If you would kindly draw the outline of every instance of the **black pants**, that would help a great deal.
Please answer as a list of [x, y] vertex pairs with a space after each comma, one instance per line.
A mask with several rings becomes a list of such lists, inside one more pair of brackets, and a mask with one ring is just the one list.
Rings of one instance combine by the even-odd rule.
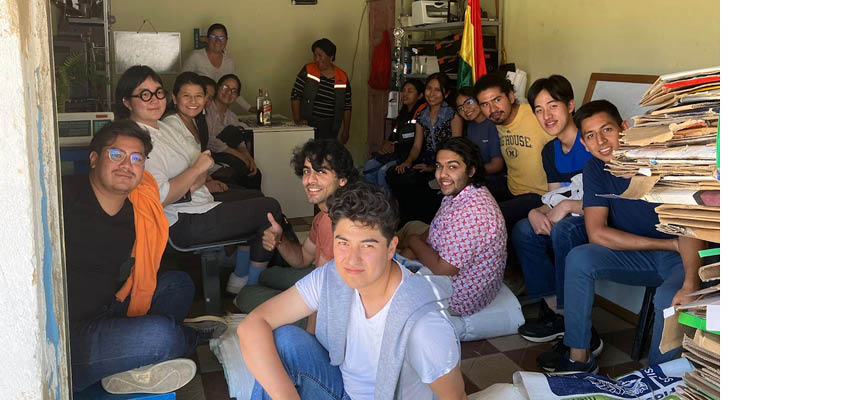
[[213, 157], [216, 163], [223, 163], [228, 165], [233, 171], [232, 177], [224, 182], [227, 183], [234, 183], [248, 189], [261, 190], [262, 173], [258, 168], [257, 171], [253, 176], [249, 176], [250, 171], [247, 165], [234, 155], [223, 152], [219, 153], [213, 153]]
[[260, 190], [245, 189], [237, 187], [232, 186], [226, 191], [222, 192], [212, 193], [215, 201], [226, 202], [243, 200], [255, 198], [260, 198], [265, 196]]
[[514, 197], [510, 192], [507, 185], [506, 175], [490, 175], [486, 177], [486, 186], [494, 198], [497, 202], [501, 202], [510, 199]]
[[428, 182], [435, 177], [433, 172], [423, 172], [409, 168], [403, 174], [398, 174], [394, 167], [387, 171], [386, 180], [394, 196], [399, 203], [400, 219], [400, 227], [410, 221], [418, 220], [429, 224], [439, 208], [442, 198], [441, 192], [430, 188]]
[[333, 118], [329, 119], [314, 120], [310, 121], [310, 126], [315, 127], [315, 136], [314, 136], [316, 140], [326, 139], [330, 139], [339, 140], [339, 127], [337, 130], [333, 130], [334, 119]]
[[[511, 236], [512, 231], [517, 222], [528, 217], [528, 213], [533, 209], [538, 207], [542, 204], [541, 200], [542, 196], [534, 193], [527, 193], [517, 196], [512, 195], [509, 199], [499, 202], [499, 206], [504, 218], [508, 236], [507, 257], [508, 255], [507, 264], [508, 268], [519, 265]], [[511, 271], [515, 273], [516, 269]]]
[[281, 208], [276, 199], [265, 197], [223, 202], [205, 213], [199, 214], [179, 213], [177, 222], [170, 227], [170, 236], [174, 243], [181, 247], [186, 247], [244, 237], [249, 237], [250, 255], [251, 261], [260, 262], [269, 261], [273, 253], [265, 250], [262, 246], [262, 234], [270, 225], [266, 213], [272, 213], [276, 220], [281, 224]]

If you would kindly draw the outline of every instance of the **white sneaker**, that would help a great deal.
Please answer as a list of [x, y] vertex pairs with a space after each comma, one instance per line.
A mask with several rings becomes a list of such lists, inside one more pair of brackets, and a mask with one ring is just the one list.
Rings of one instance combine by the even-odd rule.
[[248, 275], [241, 277], [237, 276], [235, 273], [231, 273], [225, 290], [229, 293], [234, 294], [238, 294], [241, 290], [247, 283], [248, 279]]
[[197, 368], [192, 359], [178, 358], [155, 364], [144, 366], [128, 371], [123, 372], [106, 377], [101, 380], [102, 386], [106, 392], [114, 394], [145, 393], [160, 394], [173, 392], [187, 384], [195, 376]]
[[183, 325], [192, 328], [198, 332], [200, 342], [205, 342], [211, 339], [218, 338], [226, 332], [228, 328], [226, 321], [220, 317], [212, 315], [205, 315], [197, 317], [184, 319]]

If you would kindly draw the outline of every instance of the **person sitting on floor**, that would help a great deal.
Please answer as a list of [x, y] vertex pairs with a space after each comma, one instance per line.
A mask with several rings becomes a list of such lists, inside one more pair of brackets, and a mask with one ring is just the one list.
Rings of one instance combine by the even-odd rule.
[[425, 89], [425, 99], [429, 107], [420, 113], [417, 122], [413, 145], [407, 158], [388, 171], [386, 179], [393, 194], [400, 203], [401, 220], [402, 224], [416, 220], [429, 223], [440, 204], [440, 197], [436, 187], [430, 187], [429, 182], [434, 178], [433, 167], [437, 144], [451, 137], [458, 137], [462, 135], [462, 121], [446, 101], [449, 93], [447, 76], [441, 72], [430, 75], [426, 80]]
[[386, 186], [386, 174], [388, 170], [396, 165], [400, 160], [406, 160], [413, 146], [416, 128], [416, 122], [420, 113], [427, 107], [423, 97], [424, 85], [419, 79], [409, 79], [404, 84], [400, 94], [401, 106], [389, 137], [385, 139], [380, 150], [373, 154], [373, 158], [367, 161], [364, 165], [363, 179], [382, 186]]
[[466, 121], [465, 136], [478, 146], [484, 166], [486, 177], [486, 186], [497, 202], [511, 197], [507, 187], [505, 171], [505, 162], [500, 150], [498, 131], [495, 125], [485, 117], [475, 99], [474, 88], [469, 85], [458, 90], [458, 94], [455, 101], [456, 105], [456, 112]]
[[[248, 368], [256, 379], [251, 399], [288, 398], [320, 399], [434, 399], [465, 399], [464, 384], [460, 370], [460, 347], [452, 326], [440, 310], [437, 299], [426, 279], [413, 274], [392, 259], [399, 239], [393, 235], [398, 222], [397, 204], [386, 189], [367, 182], [353, 182], [338, 190], [328, 202], [334, 237], [334, 260], [323, 267], [316, 269], [292, 287], [256, 308], [243, 320], [237, 330], [243, 358]], [[319, 313], [315, 337], [290, 324], [314, 312]]]
[[208, 171], [214, 163], [209, 151], [201, 152], [199, 144], [191, 133], [179, 119], [159, 120], [164, 111], [167, 93], [158, 74], [149, 67], [137, 65], [130, 68], [122, 74], [116, 87], [116, 113], [119, 118], [129, 118], [149, 133], [154, 146], [146, 165], [146, 170], [156, 179], [162, 204], [169, 222], [171, 239], [176, 246], [184, 247], [246, 237], [250, 237], [247, 244], [238, 248], [236, 258], [236, 271], [230, 275], [226, 290], [235, 294], [247, 284], [256, 284], [260, 272], [265, 269], [273, 253], [262, 248], [262, 233], [269, 225], [266, 214], [270, 212], [279, 219], [281, 214], [279, 203], [275, 199], [267, 197], [255, 197], [252, 193], [231, 194], [217, 202], [205, 184]]
[[241, 91], [241, 82], [238, 76], [229, 74], [221, 77], [217, 83], [214, 100], [206, 105], [205, 110], [206, 120], [210, 138], [209, 147], [216, 162], [226, 164], [232, 168], [233, 172], [231, 182], [249, 189], [261, 190], [262, 175], [248, 149], [242, 129], [247, 128], [229, 108], [239, 95]]
[[583, 105], [576, 113], [574, 119], [581, 132], [581, 141], [594, 157], [585, 166], [583, 171], [585, 223], [590, 243], [573, 248], [567, 256], [564, 283], [565, 330], [563, 342], [568, 348], [555, 367], [556, 371], [597, 372], [598, 366], [597, 359], [588, 350], [591, 339], [591, 310], [594, 299], [595, 280], [607, 280], [623, 284], [656, 287], [654, 299], [655, 314], [648, 361], [651, 366], [679, 357], [680, 349], [662, 354], [659, 349], [664, 322], [663, 310], [673, 305], [685, 304], [695, 299], [687, 295], [700, 289], [698, 271], [700, 260], [698, 253], [706, 244], [701, 240], [661, 233], [654, 228], [659, 222], [655, 204], [640, 200], [612, 199], [598, 195], [623, 193], [629, 185], [630, 179], [616, 177], [603, 169], [619, 146], [619, 133], [628, 127], [615, 106], [606, 100], [596, 100]]
[[[196, 365], [188, 359], [199, 342], [221, 335], [227, 329], [224, 321], [216, 317], [186, 319], [194, 294], [194, 286], [188, 274], [182, 271], [158, 272], [168, 236], [168, 223], [160, 203], [157, 183], [145, 169], [145, 161], [153, 146], [149, 135], [133, 121], [121, 120], [104, 125], [94, 136], [90, 144], [90, 173], [63, 177], [62, 188], [68, 294], [69, 330], [73, 391], [80, 391], [99, 381], [108, 393], [165, 393], [173, 391], [186, 384], [195, 376]], [[163, 380], [164, 375], [174, 379]]]
[[284, 236], [284, 227], [270, 219], [271, 226], [263, 232], [263, 247], [271, 251], [276, 249], [290, 267], [272, 267], [263, 272], [259, 279], [259, 285], [245, 287], [236, 298], [235, 302], [242, 311], [249, 312], [265, 301], [290, 287], [313, 270], [310, 265], [321, 266], [333, 259], [333, 239], [327, 203], [329, 197], [342, 187], [359, 179], [359, 174], [354, 164], [350, 153], [342, 143], [336, 140], [326, 139], [322, 140], [310, 140], [294, 151], [291, 163], [296, 175], [300, 177], [309, 203], [318, 206], [319, 212], [313, 218], [308, 238], [301, 244], [293, 237]]
[[[585, 164], [592, 156], [581, 142], [581, 136], [572, 118], [574, 107], [573, 91], [570, 82], [560, 74], [536, 80], [529, 89], [527, 97], [531, 103], [539, 123], [547, 133], [556, 138], [544, 146], [542, 153], [543, 167], [545, 171], [550, 192], [543, 196], [543, 205], [530, 211], [527, 219], [520, 220], [515, 226], [511, 236], [521, 265], [529, 299], [541, 299], [538, 321], [525, 323], [518, 331], [525, 339], [535, 342], [548, 342], [563, 337], [564, 323], [563, 316], [551, 310], [562, 310], [564, 305], [563, 297], [565, 264], [566, 256], [572, 248], [588, 242], [584, 221], [581, 196], [582, 192], [582, 172]], [[592, 353], [597, 356], [601, 353], [603, 345], [594, 329], [591, 342]], [[538, 363], [541, 367], [552, 368], [559, 359], [538, 358]], [[566, 350], [560, 339], [551, 351], [562, 355]], [[554, 254], [554, 266], [552, 260], [547, 253]]]
[[437, 146], [435, 176], [445, 197], [426, 234], [406, 236], [402, 256], [419, 261], [435, 274], [452, 276], [452, 295], [449, 302], [451, 311], [462, 316], [474, 314], [490, 304], [500, 290], [506, 262], [506, 231], [503, 218], [497, 204], [484, 185], [485, 178], [484, 167], [477, 146], [467, 138], [451, 138]]

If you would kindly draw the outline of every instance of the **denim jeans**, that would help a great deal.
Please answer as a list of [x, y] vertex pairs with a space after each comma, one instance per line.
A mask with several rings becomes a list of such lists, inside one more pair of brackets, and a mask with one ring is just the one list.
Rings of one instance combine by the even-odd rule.
[[144, 366], [190, 355], [198, 344], [198, 336], [195, 330], [181, 325], [186, 317], [194, 295], [194, 286], [188, 274], [182, 271], [168, 271], [159, 276], [149, 311], [145, 316], [127, 317], [126, 313], [130, 300], [130, 295], [122, 302], [114, 300], [102, 314], [88, 321], [71, 322], [70, 343], [73, 387], [75, 392], [81, 390], [107, 376]]
[[595, 244], [586, 244], [573, 249], [567, 256], [564, 294], [565, 304], [565, 325], [564, 344], [572, 348], [587, 349], [591, 339], [591, 309], [593, 305], [595, 284], [595, 280], [606, 280], [628, 285], [657, 287], [653, 301], [655, 314], [653, 324], [651, 345], [648, 361], [650, 365], [663, 363], [679, 356], [681, 349], [677, 349], [661, 354], [659, 348], [664, 323], [663, 318], [663, 310], [671, 305], [674, 295], [682, 286], [684, 279], [684, 272], [679, 252], [655, 250], [631, 251], [617, 251]]
[[[333, 399], [337, 400], [350, 399], [344, 390], [342, 377], [339, 367], [331, 365], [327, 351], [314, 336], [302, 329], [291, 325], [284, 325], [274, 330], [275, 345], [281, 360], [300, 397], [304, 399]], [[252, 400], [263, 399], [271, 399], [259, 383], [255, 381], [251, 397]]]
[[[568, 216], [553, 224], [549, 235], [536, 234], [533, 229], [528, 219], [523, 219], [516, 224], [511, 235], [513, 244], [521, 265], [529, 298], [536, 299], [555, 294], [557, 299], [557, 308], [562, 310], [564, 303], [564, 287], [565, 265], [567, 254], [575, 247], [588, 243], [587, 235], [583, 216]], [[554, 253], [554, 266], [548, 252]]]
[[398, 161], [394, 160], [390, 161], [385, 164], [382, 164], [378, 161], [374, 159], [369, 159], [364, 165], [363, 171], [364, 171], [363, 177], [365, 181], [377, 184], [381, 186], [387, 186], [386, 179], [386, 174], [389, 169], [397, 165]]

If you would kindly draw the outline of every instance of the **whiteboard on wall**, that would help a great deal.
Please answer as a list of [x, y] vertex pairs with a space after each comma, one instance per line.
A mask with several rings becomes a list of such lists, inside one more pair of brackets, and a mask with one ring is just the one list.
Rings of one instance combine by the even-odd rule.
[[181, 69], [181, 45], [179, 32], [139, 32], [113, 31], [113, 38], [115, 61], [115, 74], [121, 74], [132, 66], [137, 65], [147, 65], [158, 73], [175, 74], [179, 73]]
[[657, 75], [620, 74], [600, 73], [592, 73], [587, 88], [583, 104], [593, 100], [607, 99], [617, 107], [623, 120], [629, 121], [629, 126], [633, 125], [632, 117], [646, 113], [652, 107], [641, 107], [639, 103], [644, 94], [657, 79]]

